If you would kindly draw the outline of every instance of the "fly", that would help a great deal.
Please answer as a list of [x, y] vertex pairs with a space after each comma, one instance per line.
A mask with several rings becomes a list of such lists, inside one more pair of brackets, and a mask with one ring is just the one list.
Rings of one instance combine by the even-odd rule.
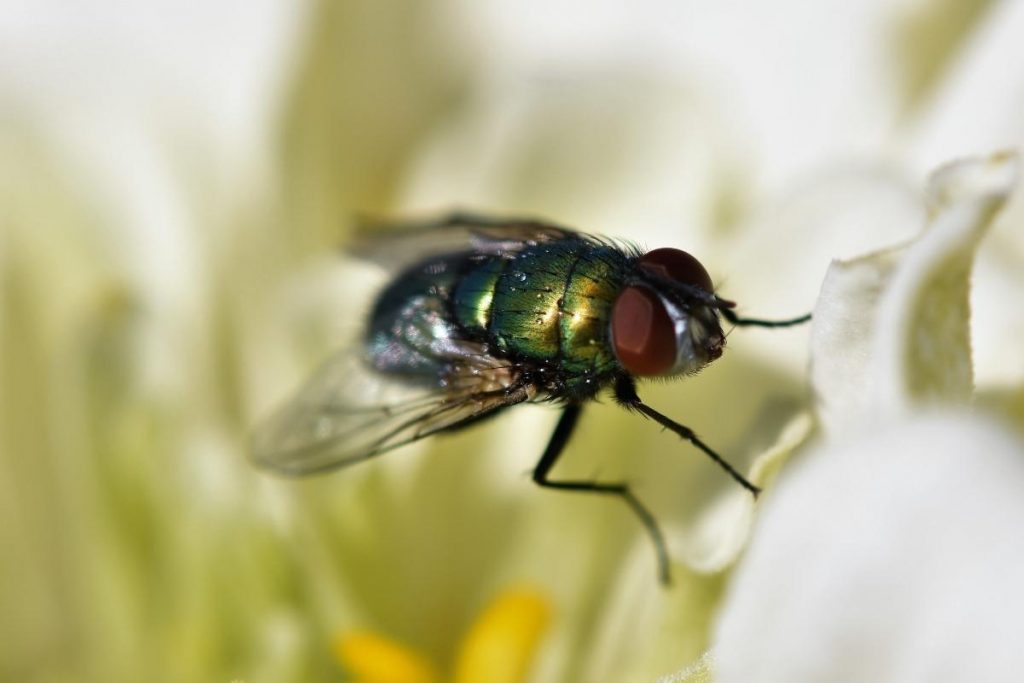
[[609, 388], [620, 406], [652, 420], [700, 449], [755, 497], [760, 490], [688, 428], [651, 408], [637, 396], [636, 379], [692, 375], [722, 355], [726, 341], [719, 319], [736, 326], [786, 327], [809, 321], [810, 315], [779, 321], [740, 318], [733, 310], [735, 304], [717, 295], [707, 271], [691, 254], [671, 247], [646, 251], [543, 222], [456, 213], [428, 223], [396, 226], [380, 238], [355, 250], [356, 255], [399, 269], [398, 274], [379, 294], [368, 317], [361, 344], [342, 351], [326, 362], [288, 403], [255, 430], [252, 452], [256, 464], [288, 476], [315, 474], [358, 462], [434, 434], [459, 429], [523, 402], [551, 402], [560, 406], [562, 414], [531, 476], [542, 487], [609, 495], [623, 500], [640, 519], [656, 550], [659, 578], [669, 582], [669, 563], [665, 539], [653, 515], [625, 483], [551, 479], [549, 475], [575, 430], [583, 405]]

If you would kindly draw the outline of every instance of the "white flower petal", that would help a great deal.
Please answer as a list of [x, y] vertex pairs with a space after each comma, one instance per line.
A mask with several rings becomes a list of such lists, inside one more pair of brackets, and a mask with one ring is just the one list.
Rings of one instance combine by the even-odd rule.
[[[1024, 130], [1020, 125], [1020, 104], [1024, 95], [1024, 43], [1020, 39], [1024, 26], [1024, 2], [991, 3], [966, 45], [961, 59], [957, 61], [931, 102], [920, 110], [921, 119], [908, 130], [907, 160], [910, 167], [922, 171], [945, 159], [979, 150], [1024, 145]], [[979, 253], [971, 303], [976, 385], [1003, 388], [1024, 382], [1024, 355], [1019, 353], [1019, 340], [1024, 331], [1024, 307], [1008, 305], [1024, 287], [1024, 230], [1020, 230], [1024, 217], [1024, 198], [1018, 194], [1007, 206]]]
[[835, 264], [829, 270], [816, 308], [812, 342], [812, 380], [823, 423], [830, 432], [856, 428], [862, 419], [889, 416], [914, 404], [966, 399], [972, 391], [968, 302], [970, 269], [977, 245], [1017, 181], [1020, 161], [1014, 153], [1002, 153], [983, 159], [970, 159], [954, 163], [934, 173], [928, 188], [930, 218], [924, 234], [906, 246]]
[[758, 521], [759, 528], [722, 609], [715, 647], [719, 681], [786, 681], [1014, 681], [1024, 667], [1024, 651], [1020, 647], [1020, 610], [1024, 602], [1024, 587], [1019, 578], [1024, 562], [1024, 496], [1024, 444], [996, 424], [954, 412], [917, 419], [816, 454], [782, 482]]

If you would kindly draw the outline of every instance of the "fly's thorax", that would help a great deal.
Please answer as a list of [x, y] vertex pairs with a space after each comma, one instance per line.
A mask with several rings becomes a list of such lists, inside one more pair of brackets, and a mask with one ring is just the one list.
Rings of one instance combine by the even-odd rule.
[[629, 281], [619, 294], [612, 307], [609, 329], [611, 346], [619, 363], [628, 373], [639, 376], [669, 376], [695, 373], [722, 354], [726, 339], [719, 323], [717, 301], [712, 292], [711, 279], [698, 261], [688, 254], [674, 249], [659, 249], [643, 255], [636, 262]]
[[615, 361], [608, 342], [608, 317], [628, 266], [628, 257], [615, 248], [577, 239], [535, 245], [511, 256], [495, 256], [481, 261], [463, 273], [454, 290], [453, 304], [456, 318], [469, 332], [484, 336], [497, 353], [550, 367], [569, 382], [579, 376], [604, 372], [614, 366]]
[[628, 266], [628, 257], [613, 247], [601, 246], [577, 260], [566, 288], [560, 325], [562, 339], [563, 362], [570, 370], [581, 372], [604, 373], [615, 367], [615, 358], [610, 344], [609, 323], [613, 304], [622, 286]]

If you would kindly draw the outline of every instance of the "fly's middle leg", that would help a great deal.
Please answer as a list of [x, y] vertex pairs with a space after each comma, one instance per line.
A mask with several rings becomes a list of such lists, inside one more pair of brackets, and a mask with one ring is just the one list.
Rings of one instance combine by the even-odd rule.
[[647, 508], [642, 504], [625, 483], [600, 483], [591, 481], [571, 480], [550, 480], [548, 475], [563, 451], [578, 421], [581, 411], [580, 404], [571, 404], [565, 407], [543, 454], [533, 471], [533, 481], [543, 487], [572, 491], [596, 493], [616, 496], [622, 499], [639, 518], [655, 547], [657, 558], [659, 579], [666, 587], [670, 582], [669, 562], [666, 543], [656, 520]]

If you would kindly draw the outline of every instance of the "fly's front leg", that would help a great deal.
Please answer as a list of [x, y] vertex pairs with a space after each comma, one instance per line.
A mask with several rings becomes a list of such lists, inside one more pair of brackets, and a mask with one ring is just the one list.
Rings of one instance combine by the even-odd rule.
[[795, 318], [783, 320], [769, 320], [746, 318], [739, 317], [731, 308], [723, 306], [719, 309], [720, 314], [728, 321], [737, 326], [751, 326], [771, 328], [781, 328], [799, 325], [807, 322], [811, 320], [812, 314], [809, 313]]
[[698, 438], [691, 429], [668, 418], [642, 402], [637, 394], [634, 380], [627, 376], [621, 376], [615, 383], [615, 396], [617, 401], [627, 409], [636, 411], [693, 444], [721, 467], [738, 483], [756, 497], [762, 490], [750, 482], [722, 457]]
[[608, 494], [620, 497], [637, 515], [654, 544], [657, 556], [659, 578], [664, 585], [669, 585], [670, 581], [668, 553], [664, 538], [656, 521], [648, 509], [638, 500], [625, 483], [601, 483], [577, 480], [555, 481], [548, 478], [549, 473], [563, 451], [579, 419], [581, 408], [579, 404], [569, 404], [565, 408], [541, 458], [533, 471], [533, 481], [540, 486], [564, 490]]

